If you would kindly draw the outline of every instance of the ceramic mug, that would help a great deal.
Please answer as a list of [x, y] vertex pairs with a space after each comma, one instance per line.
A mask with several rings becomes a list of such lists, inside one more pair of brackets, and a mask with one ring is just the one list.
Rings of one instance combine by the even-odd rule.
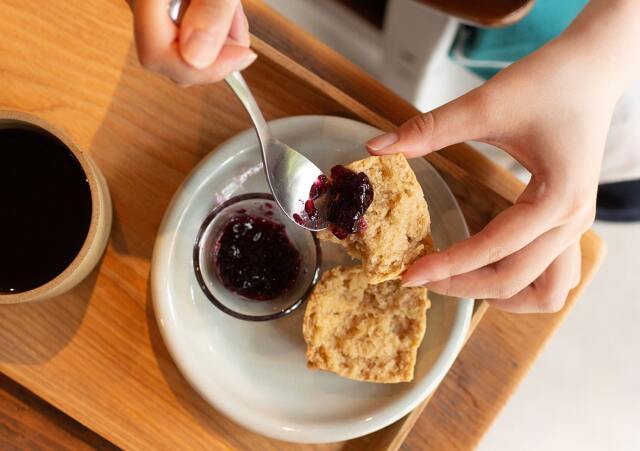
[[[37, 287], [23, 291], [0, 291], [0, 304], [12, 304], [46, 299], [63, 294], [74, 287], [89, 275], [99, 261], [106, 247], [111, 229], [112, 217], [112, 205], [107, 185], [103, 175], [89, 155], [81, 150], [63, 131], [32, 115], [14, 111], [0, 110], [0, 129], [25, 129], [48, 134], [58, 139], [76, 159], [85, 175], [89, 186], [91, 202], [91, 214], [88, 231], [81, 248], [68, 266], [56, 276]], [[15, 151], [15, 149], [0, 149], [0, 152], [7, 151]], [[10, 217], [0, 219], [6, 221], [11, 221]], [[0, 260], [4, 256], [0, 252]]]

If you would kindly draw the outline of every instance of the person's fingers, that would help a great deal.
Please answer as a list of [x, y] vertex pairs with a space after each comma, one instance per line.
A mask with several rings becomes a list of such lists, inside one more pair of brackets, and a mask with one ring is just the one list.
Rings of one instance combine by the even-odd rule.
[[198, 69], [203, 69], [212, 65], [217, 58], [229, 34], [234, 16], [240, 0], [191, 0], [180, 25], [179, 36], [179, 42], [180, 54], [187, 63]]
[[221, 49], [215, 62], [204, 69], [198, 69], [187, 63], [183, 58], [178, 47], [178, 28], [171, 20], [167, 12], [166, 4], [152, 0], [138, 0], [135, 5], [135, 29], [138, 54], [141, 64], [146, 68], [165, 75], [180, 85], [188, 85], [218, 82], [232, 71], [245, 69], [256, 59], [257, 55], [245, 46], [236, 44], [236, 40], [242, 41], [241, 20], [244, 16], [241, 11], [237, 13], [239, 23], [236, 27], [235, 38], [222, 39], [226, 43]]
[[489, 91], [482, 86], [432, 111], [417, 116], [404, 123], [394, 132], [390, 132], [376, 137], [365, 143], [369, 152], [375, 155], [402, 153], [409, 158], [423, 155], [450, 145], [470, 140], [478, 140], [486, 138], [491, 135], [492, 113], [489, 104]]
[[[500, 299], [511, 298], [538, 278], [545, 270], [567, 247], [571, 237], [565, 227], [558, 227], [544, 234], [522, 249], [495, 263], [470, 272], [436, 282], [426, 284], [427, 288], [437, 293], [464, 298], [496, 298]], [[571, 281], [573, 281], [573, 273], [571, 273]]]
[[222, 80], [230, 73], [237, 70], [243, 70], [254, 62], [257, 57], [257, 55], [247, 48], [234, 45], [224, 45], [215, 63], [204, 69], [198, 69], [194, 68], [188, 64], [181, 58], [175, 45], [167, 49], [157, 65], [156, 70], [165, 75], [177, 83], [183, 85], [187, 85], [213, 83]]
[[420, 286], [430, 282], [435, 282], [475, 270], [498, 261], [521, 249], [538, 237], [557, 225], [555, 210], [552, 199], [541, 197], [536, 182], [532, 181], [516, 204], [499, 214], [483, 229], [471, 238], [455, 244], [442, 252], [429, 254], [419, 259], [403, 274], [402, 281], [405, 286]]
[[572, 288], [575, 272], [579, 271], [580, 259], [579, 243], [575, 243], [558, 257], [541, 276], [525, 289], [509, 299], [498, 299], [488, 300], [489, 304], [494, 307], [511, 313], [553, 313], [559, 311], [565, 304], [568, 294]]
[[235, 42], [242, 46], [249, 47], [250, 45], [250, 41], [249, 24], [241, 3], [239, 3], [234, 14], [228, 36]]
[[166, 4], [155, 0], [137, 0], [134, 5], [134, 21], [135, 39], [139, 60], [144, 67], [154, 71], [163, 59], [166, 52], [176, 41], [178, 33], [178, 29], [169, 17]]
[[576, 267], [575, 268], [573, 281], [571, 287], [572, 289], [578, 286], [581, 280], [582, 274], [582, 257], [581, 252], [580, 241], [579, 241], [573, 245], [571, 249], [574, 254], [574, 259], [576, 263]]

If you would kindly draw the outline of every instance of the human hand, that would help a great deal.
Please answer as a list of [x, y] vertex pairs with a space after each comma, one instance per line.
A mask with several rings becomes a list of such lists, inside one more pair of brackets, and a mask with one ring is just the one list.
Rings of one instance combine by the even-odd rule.
[[168, 14], [168, 1], [148, 0], [138, 0], [133, 4], [135, 36], [139, 60], [145, 68], [166, 76], [182, 86], [217, 82], [233, 71], [246, 69], [258, 56], [249, 49], [250, 43], [249, 27], [240, 0], [192, 0], [189, 5], [179, 26], [174, 24]]
[[509, 67], [481, 87], [433, 111], [409, 120], [395, 132], [377, 137], [368, 143], [368, 150], [375, 155], [403, 152], [407, 157], [421, 156], [455, 143], [471, 140], [482, 141], [504, 149], [532, 173], [531, 181], [513, 206], [501, 213], [476, 235], [441, 252], [425, 256], [415, 262], [403, 276], [404, 284], [410, 286], [424, 285], [435, 292], [454, 296], [487, 299], [494, 307], [513, 312], [555, 312], [562, 307], [569, 291], [579, 283], [581, 266], [579, 239], [594, 221], [597, 188], [602, 155], [613, 107], [619, 93], [603, 74], [585, 71], [579, 58], [567, 58], [568, 49], [558, 43]]

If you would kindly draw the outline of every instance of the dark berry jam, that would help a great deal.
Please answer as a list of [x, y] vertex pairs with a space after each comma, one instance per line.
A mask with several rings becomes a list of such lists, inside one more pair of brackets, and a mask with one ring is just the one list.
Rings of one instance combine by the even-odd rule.
[[320, 175], [317, 179], [313, 184], [310, 190], [309, 196], [309, 200], [313, 201], [317, 199], [322, 195], [326, 193], [329, 189], [330, 183], [328, 179], [325, 175]]
[[305, 203], [304, 209], [306, 214], [309, 219], [314, 220], [318, 218], [318, 211], [312, 199], [308, 199]]
[[313, 221], [317, 220], [319, 216], [319, 212], [314, 201], [328, 192], [330, 185], [329, 179], [324, 175], [320, 175], [310, 188], [309, 197], [304, 203], [304, 208], [301, 214], [294, 213], [293, 216], [294, 221], [298, 224], [304, 226], [305, 222], [303, 217], [304, 215], [308, 220]]
[[331, 168], [331, 182], [328, 189], [328, 219], [331, 224], [331, 230], [337, 238], [344, 239], [350, 234], [356, 233], [365, 230], [367, 226], [364, 215], [373, 200], [374, 195], [372, 186], [366, 174], [362, 172], [356, 173], [343, 166], [339, 165]]
[[[340, 239], [344, 239], [350, 234], [366, 230], [367, 226], [364, 214], [373, 200], [373, 189], [367, 176], [364, 172], [356, 173], [341, 165], [336, 165], [331, 170], [331, 181], [324, 175], [320, 175], [310, 188], [309, 199], [304, 202], [304, 215], [311, 220], [317, 219], [319, 215], [315, 202], [322, 196], [327, 195], [327, 219], [331, 223], [330, 228], [334, 235]], [[294, 214], [293, 218], [300, 225], [305, 224], [300, 214]]]
[[300, 267], [300, 254], [290, 241], [283, 225], [268, 219], [241, 214], [232, 218], [225, 226], [216, 244], [216, 259], [218, 275], [226, 288], [237, 294], [253, 300], [269, 300], [279, 297], [292, 287], [297, 277]]

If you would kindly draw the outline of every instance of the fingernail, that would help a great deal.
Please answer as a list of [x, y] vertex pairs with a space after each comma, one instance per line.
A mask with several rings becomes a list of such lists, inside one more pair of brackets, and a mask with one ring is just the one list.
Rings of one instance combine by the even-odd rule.
[[426, 280], [422, 280], [420, 281], [407, 281], [402, 283], [402, 287], [404, 288], [421, 287], [430, 282]]
[[389, 132], [391, 133], [386, 133], [375, 138], [367, 142], [366, 144], [369, 149], [375, 152], [381, 151], [397, 142], [399, 138], [395, 132]]
[[254, 53], [251, 53], [239, 61], [237, 66], [235, 70], [237, 71], [241, 71], [247, 68], [248, 67], [257, 59], [258, 55]]
[[215, 41], [212, 34], [201, 30], [194, 30], [189, 36], [181, 49], [182, 56], [187, 62], [198, 69], [202, 69], [207, 67], [213, 63], [215, 56], [213, 52]]

